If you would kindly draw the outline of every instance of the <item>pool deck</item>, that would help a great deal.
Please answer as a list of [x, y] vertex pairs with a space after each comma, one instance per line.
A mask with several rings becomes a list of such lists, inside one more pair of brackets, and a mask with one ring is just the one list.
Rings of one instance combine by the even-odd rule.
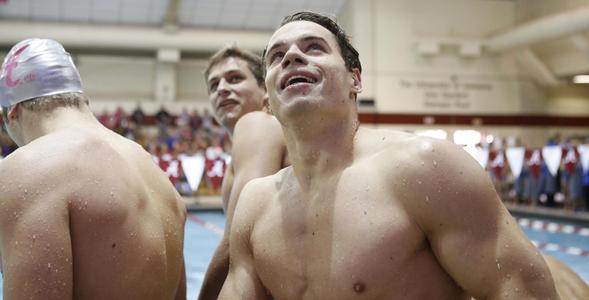
[[217, 210], [222, 210], [223, 208], [222, 201], [220, 196], [195, 196], [187, 197], [183, 197], [186, 204], [188, 211]]
[[568, 211], [561, 209], [550, 208], [544, 207], [538, 207], [524, 206], [505, 203], [506, 208], [513, 214], [520, 214], [545, 218], [558, 219], [565, 221], [571, 221], [585, 224], [589, 226], [589, 213], [585, 212], [576, 212]]

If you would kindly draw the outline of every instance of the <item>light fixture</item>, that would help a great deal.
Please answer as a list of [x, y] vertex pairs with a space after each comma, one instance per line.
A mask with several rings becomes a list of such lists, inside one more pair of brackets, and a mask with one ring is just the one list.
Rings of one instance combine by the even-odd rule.
[[573, 82], [576, 84], [589, 84], [589, 75], [577, 75], [573, 77]]

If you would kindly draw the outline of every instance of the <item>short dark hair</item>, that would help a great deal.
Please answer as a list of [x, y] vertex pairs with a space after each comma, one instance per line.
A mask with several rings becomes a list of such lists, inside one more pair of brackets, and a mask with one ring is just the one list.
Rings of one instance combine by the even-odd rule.
[[74, 107], [79, 108], [84, 104], [88, 105], [89, 101], [85, 94], [78, 92], [68, 92], [46, 96], [42, 96], [30, 99], [19, 103], [22, 107], [31, 111], [40, 112], [46, 111], [50, 111], [58, 107]]
[[[351, 45], [349, 38], [345, 31], [334, 20], [327, 16], [309, 11], [305, 11], [301, 12], [298, 12], [288, 16], [284, 17], [279, 27], [281, 27], [289, 23], [297, 21], [306, 21], [313, 22], [323, 27], [332, 33], [335, 37], [340, 49], [340, 53], [345, 63], [347, 69], [350, 71], [357, 68], [361, 73], [362, 69], [358, 51]], [[263, 57], [265, 56], [267, 50], [264, 50]]]
[[251, 52], [244, 49], [240, 48], [236, 45], [232, 45], [223, 48], [218, 51], [209, 58], [207, 67], [204, 73], [205, 81], [208, 81], [208, 77], [213, 66], [214, 66], [226, 59], [232, 57], [238, 58], [243, 60], [247, 63], [249, 71], [251, 71], [260, 87], [265, 87], [263, 68], [261, 57]]
[[9, 107], [2, 107], [2, 117], [4, 122], [8, 122], [8, 111], [12, 106], [21, 105], [25, 109], [36, 112], [43, 112], [50, 111], [58, 107], [74, 107], [79, 108], [83, 104], [89, 105], [89, 101], [85, 94], [78, 92], [68, 92], [64, 93], [56, 94], [45, 96], [41, 96], [33, 98], [20, 102]]

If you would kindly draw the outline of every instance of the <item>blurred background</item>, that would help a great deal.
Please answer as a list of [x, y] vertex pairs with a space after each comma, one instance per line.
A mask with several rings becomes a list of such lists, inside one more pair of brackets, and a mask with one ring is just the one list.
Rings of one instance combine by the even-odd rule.
[[[219, 193], [224, 171], [230, 162], [231, 140], [212, 117], [203, 73], [209, 56], [222, 47], [232, 43], [260, 54], [283, 16], [297, 11], [308, 10], [332, 15], [347, 31], [360, 54], [364, 90], [357, 101], [363, 126], [397, 129], [451, 141], [464, 147], [487, 171], [502, 198], [523, 229], [538, 248], [564, 261], [589, 281], [589, 100], [589, 0], [241, 0], [0, 0], [0, 58], [4, 58], [10, 47], [22, 39], [34, 37], [56, 39], [70, 52], [81, 74], [84, 90], [91, 100], [91, 108], [104, 125], [144, 146], [186, 199], [190, 208], [220, 208]], [[198, 258], [188, 258], [189, 294], [196, 295], [210, 255], [220, 237], [224, 220], [218, 211], [213, 215], [191, 213], [186, 235], [198, 241], [209, 240], [209, 246], [187, 243], [187, 252], [198, 253]], [[0, 135], [1, 156], [6, 156], [17, 148], [3, 131]]]

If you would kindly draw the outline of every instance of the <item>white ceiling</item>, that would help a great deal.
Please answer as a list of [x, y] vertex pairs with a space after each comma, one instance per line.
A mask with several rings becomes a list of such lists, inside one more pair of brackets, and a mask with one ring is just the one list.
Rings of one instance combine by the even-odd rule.
[[[163, 25], [169, 7], [172, 7], [171, 14], [177, 25], [183, 27], [196, 27], [273, 30], [279, 23], [283, 16], [296, 11], [305, 10], [311, 10], [336, 16], [345, 3], [345, 0], [0, 0], [0, 19], [34, 21], [48, 21], [68, 23], [157, 26]], [[170, 4], [177, 4], [174, 9]]]
[[[347, 0], [0, 0], [0, 20], [36, 22], [48, 21], [66, 25], [77, 24], [116, 25], [127, 25], [159, 27], [171, 25], [186, 28], [248, 29], [270, 31], [277, 27], [282, 17], [296, 11], [311, 10], [330, 15], [339, 15]], [[549, 81], [554, 81], [550, 77], [563, 78], [589, 70], [589, 34], [585, 32], [576, 35], [529, 45], [530, 52], [534, 57], [528, 56], [528, 63], [537, 69], [545, 70]], [[491, 1], [513, 1], [516, 7], [517, 19], [523, 23], [587, 5], [589, 0], [541, 0], [487, 0]]]

